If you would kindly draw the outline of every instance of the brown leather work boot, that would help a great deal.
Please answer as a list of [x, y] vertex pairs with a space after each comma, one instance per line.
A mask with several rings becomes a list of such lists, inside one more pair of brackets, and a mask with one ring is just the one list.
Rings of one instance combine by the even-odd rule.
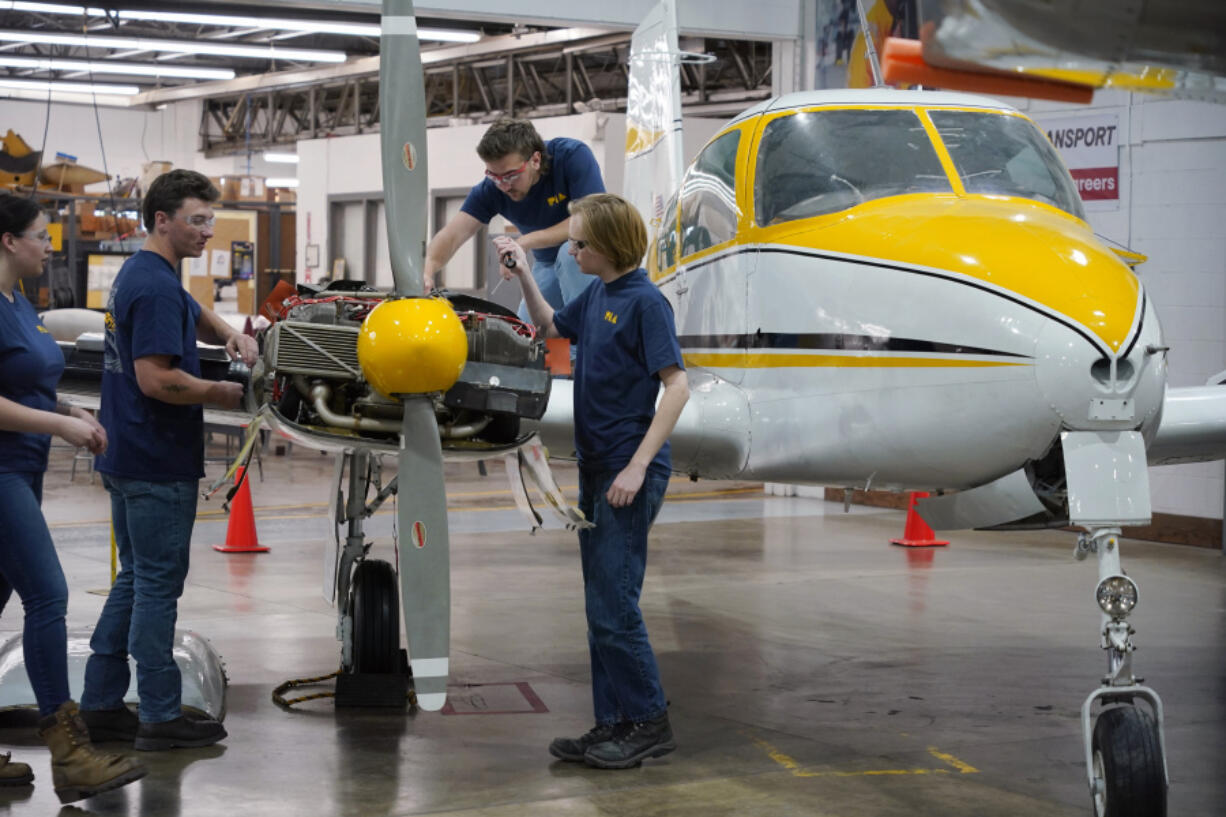
[[147, 770], [135, 761], [122, 755], [100, 752], [91, 745], [87, 728], [74, 701], [69, 700], [62, 704], [56, 712], [40, 721], [39, 733], [50, 749], [52, 758], [51, 763], [54, 789], [62, 803], [69, 803], [120, 787], [144, 776]]
[[0, 786], [23, 786], [32, 783], [34, 776], [30, 766], [24, 763], [11, 761], [11, 753], [0, 753]]

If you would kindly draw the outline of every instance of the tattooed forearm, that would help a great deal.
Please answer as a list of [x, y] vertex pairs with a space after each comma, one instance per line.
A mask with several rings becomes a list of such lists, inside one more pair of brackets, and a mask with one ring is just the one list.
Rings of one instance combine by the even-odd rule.
[[165, 384], [163, 387], [163, 391], [173, 393], [180, 393], [188, 390], [187, 386], [180, 384], [175, 384]]

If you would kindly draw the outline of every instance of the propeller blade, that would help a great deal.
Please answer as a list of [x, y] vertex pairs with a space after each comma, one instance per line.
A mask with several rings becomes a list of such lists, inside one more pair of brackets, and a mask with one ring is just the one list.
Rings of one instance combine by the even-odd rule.
[[417, 28], [412, 0], [384, 0], [380, 52], [380, 125], [383, 181], [389, 253], [395, 291], [401, 295], [418, 296], [423, 293], [422, 273], [428, 200], [427, 149], [425, 120], [426, 104]]
[[[432, 403], [428, 397], [404, 397], [404, 414], [398, 472], [398, 524], [402, 540], [399, 569], [405, 630], [419, 708], [429, 711], [441, 709], [445, 702], [448, 676], [450, 613], [449, 542], [441, 445]], [[410, 297], [423, 295], [422, 269], [428, 197], [424, 83], [413, 3], [409, 0], [383, 0], [380, 76], [381, 152], [389, 253], [396, 294]]]
[[421, 709], [431, 711], [441, 709], [445, 702], [448, 676], [450, 612], [449, 543], [442, 453], [432, 401], [427, 397], [406, 397], [397, 475], [398, 485], [397, 523], [400, 534], [399, 569], [405, 629], [418, 704]]

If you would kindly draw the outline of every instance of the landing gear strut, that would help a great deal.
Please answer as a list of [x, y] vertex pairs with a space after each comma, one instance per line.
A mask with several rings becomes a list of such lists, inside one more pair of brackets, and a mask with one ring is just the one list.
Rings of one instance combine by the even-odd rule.
[[[399, 584], [395, 570], [387, 561], [366, 558], [369, 546], [363, 531], [363, 522], [395, 490], [394, 486], [381, 486], [379, 459], [361, 450], [344, 454], [344, 467], [348, 468], [348, 498], [338, 495], [337, 505], [344, 508], [344, 521], [349, 525], [344, 547], [340, 552], [336, 575], [336, 596], [341, 613], [338, 625], [338, 638], [342, 643], [341, 671], [336, 683], [336, 706], [404, 707], [407, 699], [409, 684], [407, 658], [400, 648]], [[378, 493], [368, 505], [366, 498], [371, 485]]]
[[[1101, 647], [1108, 653], [1108, 672], [1101, 687], [1090, 694], [1082, 705], [1081, 714], [1088, 780], [1096, 817], [1165, 817], [1168, 781], [1163, 730], [1163, 709], [1159, 696], [1132, 674], [1131, 657], [1135, 649], [1130, 636], [1136, 633], [1126, 620], [1138, 600], [1136, 584], [1124, 574], [1119, 560], [1119, 528], [1095, 528], [1079, 536], [1075, 557], [1080, 560], [1092, 553], [1098, 556], [1099, 576], [1096, 598], [1102, 612]], [[1091, 732], [1091, 710], [1096, 701], [1103, 705]], [[1149, 712], [1137, 707], [1137, 700], [1147, 703]]]

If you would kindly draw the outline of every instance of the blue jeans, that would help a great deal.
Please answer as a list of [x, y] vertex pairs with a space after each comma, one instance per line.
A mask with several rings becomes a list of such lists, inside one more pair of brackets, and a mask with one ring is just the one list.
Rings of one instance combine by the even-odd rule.
[[84, 710], [121, 708], [130, 683], [129, 653], [136, 662], [140, 721], [157, 724], [181, 717], [181, 675], [172, 655], [177, 606], [189, 567], [190, 540], [197, 510], [197, 481], [151, 482], [103, 475], [103, 482], [111, 496], [112, 524], [121, 568], [109, 594], [91, 640], [92, 654], [87, 662], [81, 706]]
[[[557, 257], [553, 263], [548, 264], [537, 261], [533, 265], [532, 274], [546, 301], [556, 310], [572, 300], [586, 289], [597, 277], [590, 275], [586, 275], [580, 271], [574, 258], [567, 250], [567, 245], [563, 244], [559, 249]], [[517, 313], [520, 319], [532, 323], [525, 303], [522, 299]]]
[[667, 478], [649, 474], [630, 507], [612, 509], [604, 495], [618, 472], [589, 472], [581, 469], [579, 508], [596, 527], [579, 531], [591, 667], [593, 700], [596, 723], [602, 725], [650, 720], [665, 713], [667, 706], [655, 659], [638, 603], [645, 574], [648, 532], [662, 504], [668, 482]]
[[68, 596], [67, 584], [40, 506], [43, 478], [42, 472], [0, 473], [0, 612], [4, 608], [15, 589], [25, 608], [22, 643], [26, 670], [42, 716], [51, 715], [70, 697], [67, 673], [66, 615]]

